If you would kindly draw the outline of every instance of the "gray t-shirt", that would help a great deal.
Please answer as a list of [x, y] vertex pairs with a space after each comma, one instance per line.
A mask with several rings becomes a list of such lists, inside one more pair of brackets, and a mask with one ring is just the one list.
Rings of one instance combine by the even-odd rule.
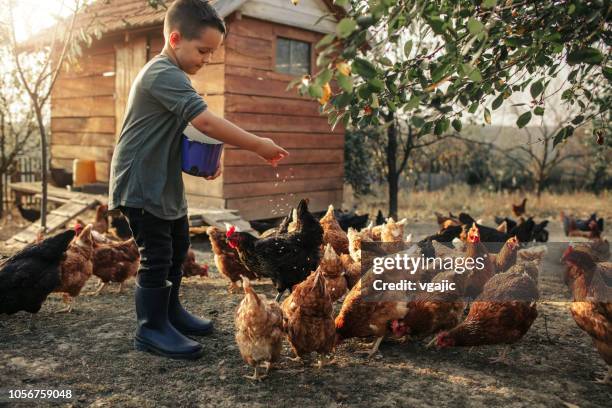
[[109, 211], [121, 206], [143, 208], [159, 218], [170, 220], [175, 220], [187, 214], [187, 205], [182, 177], [181, 160], [181, 136], [188, 123], [207, 108], [207, 104], [193, 87], [188, 76], [167, 55], [161, 54], [156, 56], [143, 67], [131, 86], [123, 126], [111, 161], [109, 191]]

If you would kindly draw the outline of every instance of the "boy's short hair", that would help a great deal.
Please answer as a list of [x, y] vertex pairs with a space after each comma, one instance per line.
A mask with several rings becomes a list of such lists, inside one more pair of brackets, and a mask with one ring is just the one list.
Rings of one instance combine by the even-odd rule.
[[217, 29], [225, 36], [227, 33], [226, 25], [213, 6], [211, 6], [208, 0], [176, 0], [171, 4], [166, 13], [164, 21], [164, 33], [167, 38], [173, 30], [178, 30], [183, 37], [188, 40], [192, 40], [199, 37], [203, 28], [212, 27]]

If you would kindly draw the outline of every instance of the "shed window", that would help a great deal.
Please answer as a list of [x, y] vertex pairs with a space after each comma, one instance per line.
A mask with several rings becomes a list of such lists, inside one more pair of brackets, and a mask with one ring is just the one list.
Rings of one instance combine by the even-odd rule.
[[292, 75], [302, 75], [310, 73], [311, 53], [311, 48], [310, 43], [301, 41], [283, 38], [277, 38], [276, 61], [276, 71]]

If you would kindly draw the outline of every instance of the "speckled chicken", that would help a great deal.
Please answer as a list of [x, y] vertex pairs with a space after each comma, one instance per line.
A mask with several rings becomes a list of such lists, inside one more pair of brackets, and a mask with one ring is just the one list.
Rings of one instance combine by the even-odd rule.
[[323, 366], [327, 361], [334, 348], [336, 339], [332, 303], [322, 271], [318, 269], [304, 281], [295, 286], [291, 294], [282, 304], [284, 327], [296, 358], [301, 359], [313, 352], [318, 353], [321, 358], [319, 362], [319, 367]]
[[[242, 277], [244, 291], [245, 295], [235, 314], [235, 326], [236, 330], [235, 339], [241, 355], [245, 362], [253, 367], [255, 371], [253, 376], [246, 377], [258, 381], [266, 376], [272, 364], [280, 358], [283, 335], [283, 315], [280, 307], [276, 302], [267, 300], [265, 295], [258, 295], [251, 286], [248, 278]], [[258, 368], [263, 365], [266, 370], [263, 375], [259, 375]]]
[[573, 301], [570, 307], [571, 313], [577, 325], [591, 337], [594, 345], [608, 367], [608, 371], [602, 379], [598, 379], [597, 382], [612, 385], [612, 262], [595, 262], [589, 253], [573, 249], [571, 245], [565, 252], [562, 259], [571, 271], [565, 276], [573, 296]]
[[348, 285], [345, 275], [345, 268], [340, 258], [336, 253], [331, 244], [327, 244], [325, 248], [324, 254], [317, 270], [322, 272], [325, 280], [326, 286], [332, 302], [334, 302], [341, 298], [347, 293]]
[[362, 338], [374, 337], [376, 339], [368, 353], [368, 358], [375, 354], [385, 336], [392, 334], [396, 337], [401, 337], [406, 333], [397, 327], [397, 322], [405, 317], [407, 312], [407, 301], [403, 300], [393, 301], [380, 300], [375, 302], [371, 297], [381, 295], [373, 289], [373, 281], [378, 277], [369, 270], [349, 292], [344, 300], [340, 311], [335, 320], [337, 342], [339, 343], [346, 339], [357, 337]]
[[93, 265], [94, 243], [92, 236], [92, 230], [93, 226], [89, 224], [73, 239], [66, 252], [66, 257], [62, 262], [60, 268], [61, 273], [60, 278], [61, 282], [54, 292], [63, 294], [64, 302], [68, 303], [67, 307], [61, 311], [69, 312], [73, 310], [76, 298], [79, 294], [87, 281], [92, 276], [93, 270]]
[[[449, 331], [444, 331], [438, 334], [435, 342], [438, 348], [503, 344], [511, 344], [517, 342], [526, 334], [538, 315], [536, 303], [539, 297], [539, 292], [536, 283], [525, 270], [525, 265], [515, 265], [509, 271], [495, 275], [485, 285], [482, 292], [471, 306], [468, 314], [464, 321]], [[508, 347], [493, 361], [500, 362], [506, 362], [506, 355]]]
[[218, 271], [230, 281], [230, 285], [228, 290], [231, 294], [238, 288], [238, 284], [242, 276], [252, 280], [258, 278], [255, 274], [247, 269], [240, 261], [239, 256], [236, 250], [230, 247], [226, 241], [226, 231], [216, 227], [212, 226], [207, 228], [207, 232], [211, 245], [214, 256], [214, 261]]
[[324, 244], [331, 244], [334, 250], [338, 254], [349, 254], [349, 241], [347, 235], [341, 227], [335, 217], [333, 205], [330, 205], [326, 213], [319, 221], [323, 229], [323, 240]]

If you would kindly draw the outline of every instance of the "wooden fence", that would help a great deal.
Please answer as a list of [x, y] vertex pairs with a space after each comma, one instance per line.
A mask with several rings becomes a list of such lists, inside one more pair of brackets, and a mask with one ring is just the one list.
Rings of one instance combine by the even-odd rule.
[[[9, 210], [14, 204], [15, 199], [9, 188], [9, 183], [14, 182], [33, 182], [41, 180], [41, 163], [39, 158], [27, 157], [19, 157], [15, 159], [14, 171], [10, 174], [3, 174], [2, 187], [4, 191], [2, 195], [3, 199], [2, 205], [3, 210]], [[23, 196], [22, 203], [25, 207], [40, 207], [40, 199], [33, 196]]]

